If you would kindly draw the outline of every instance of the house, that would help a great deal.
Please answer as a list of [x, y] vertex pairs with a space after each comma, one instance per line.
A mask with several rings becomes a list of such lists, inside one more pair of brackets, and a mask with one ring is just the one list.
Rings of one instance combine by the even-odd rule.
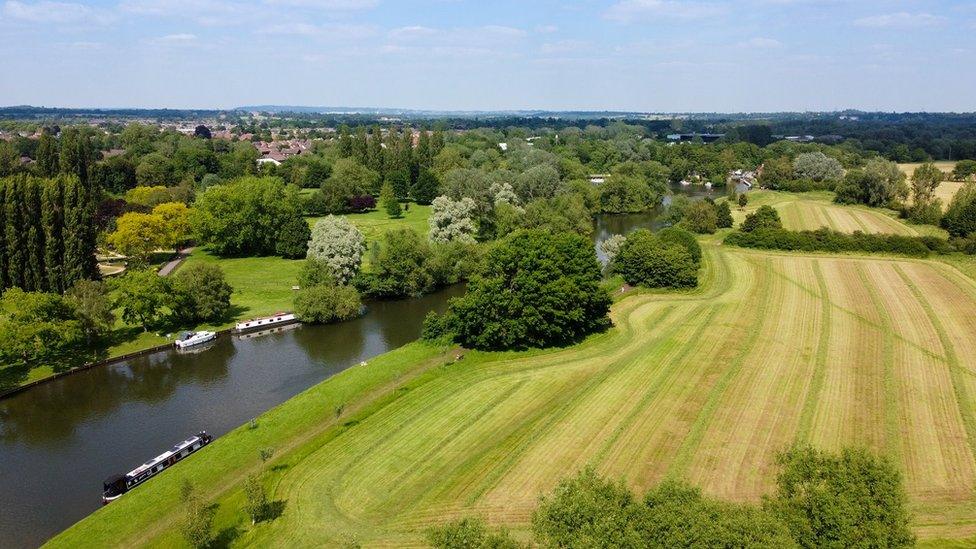
[[739, 169], [729, 172], [727, 179], [727, 185], [735, 186], [736, 190], [740, 192], [750, 189], [755, 186], [764, 169], [762, 164], [756, 170], [752, 171]]
[[592, 174], [588, 176], [588, 178], [591, 184], [600, 184], [605, 183], [606, 179], [610, 177], [610, 174]]

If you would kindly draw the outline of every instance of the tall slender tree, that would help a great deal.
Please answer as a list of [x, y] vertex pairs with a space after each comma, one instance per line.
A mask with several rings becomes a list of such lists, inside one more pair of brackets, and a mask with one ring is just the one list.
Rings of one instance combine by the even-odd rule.
[[5, 239], [4, 244], [7, 250], [7, 279], [10, 286], [25, 288], [25, 267], [27, 260], [25, 251], [23, 213], [23, 177], [12, 177], [7, 182], [5, 189]]
[[379, 125], [374, 125], [370, 133], [367, 152], [367, 159], [366, 166], [380, 174], [381, 178], [384, 173], [384, 166], [382, 132]]
[[39, 175], [46, 177], [52, 177], [58, 173], [59, 169], [59, 159], [58, 142], [46, 129], [41, 135], [38, 144], [37, 155], [36, 161]]
[[44, 228], [45, 244], [45, 272], [48, 286], [51, 291], [62, 293], [68, 289], [64, 284], [64, 242], [63, 238], [64, 226], [64, 215], [63, 186], [61, 179], [44, 181], [41, 199], [42, 209], [41, 213]]
[[32, 177], [24, 180], [24, 218], [26, 238], [25, 240], [26, 266], [24, 281], [24, 289], [28, 291], [47, 291], [48, 287], [45, 269], [45, 244], [41, 210], [41, 182]]
[[10, 181], [0, 179], [0, 291], [9, 287], [9, 282], [7, 269], [8, 261], [8, 249], [6, 241], [6, 187]]
[[342, 124], [339, 129], [339, 153], [343, 158], [347, 158], [353, 155], [353, 145], [352, 136], [348, 125]]
[[364, 126], [361, 125], [356, 128], [356, 133], [352, 143], [352, 154], [353, 158], [363, 165], [367, 165], [367, 158], [368, 140], [366, 130]]

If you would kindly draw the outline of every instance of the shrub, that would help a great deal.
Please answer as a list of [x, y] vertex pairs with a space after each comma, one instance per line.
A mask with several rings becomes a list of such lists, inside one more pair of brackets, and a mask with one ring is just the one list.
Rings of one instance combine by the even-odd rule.
[[664, 242], [646, 229], [641, 229], [629, 235], [620, 250], [614, 262], [613, 271], [622, 275], [627, 283], [654, 288], [668, 287], [675, 288], [696, 287], [698, 265], [684, 245]]
[[513, 233], [489, 251], [484, 267], [470, 283], [466, 295], [451, 301], [449, 312], [453, 332], [458, 342], [468, 347], [480, 349], [514, 349], [560, 345], [577, 341], [589, 334], [607, 327], [610, 297], [600, 286], [601, 270], [590, 241], [584, 237], [570, 233], [551, 234], [537, 229]]
[[761, 207], [754, 212], [747, 215], [740, 227], [741, 232], [750, 232], [761, 229], [782, 229], [782, 224], [778, 212], [770, 206], [766, 205]]
[[215, 321], [225, 318], [230, 308], [230, 298], [233, 290], [231, 286], [227, 283], [222, 270], [218, 265], [203, 263], [192, 263], [179, 269], [172, 278], [170, 307], [174, 316], [179, 322], [187, 324], [203, 321]]
[[774, 249], [796, 251], [857, 252], [890, 253], [915, 257], [927, 257], [930, 253], [930, 247], [923, 238], [897, 235], [855, 233], [849, 234], [834, 231], [824, 228], [813, 231], [791, 231], [773, 228], [764, 228], [749, 232], [736, 231], [730, 234], [723, 240], [726, 244], [749, 248]]
[[676, 227], [670, 227], [661, 230], [655, 233], [658, 239], [665, 243], [677, 244], [683, 246], [688, 252], [696, 263], [700, 263], [702, 256], [702, 251], [697, 239], [694, 235], [686, 231]]
[[731, 208], [728, 200], [716, 204], [716, 213], [717, 217], [716, 224], [717, 228], [730, 228], [733, 226], [734, 222], [731, 212]]
[[947, 210], [941, 219], [941, 226], [949, 232], [951, 236], [962, 237], [976, 231], [976, 182], [971, 182], [963, 186], [954, 196], [950, 202]]
[[689, 230], [701, 234], [711, 234], [715, 232], [717, 228], [717, 215], [715, 205], [705, 200], [701, 200], [693, 203], [685, 210], [681, 224]]
[[362, 306], [361, 299], [356, 289], [350, 286], [337, 286], [324, 284], [303, 288], [297, 294], [294, 301], [294, 307], [296, 315], [302, 322], [321, 324], [348, 320], [359, 316]]
[[522, 546], [513, 540], [505, 530], [492, 531], [485, 525], [484, 521], [478, 518], [462, 518], [437, 527], [430, 528], [427, 532], [427, 541], [434, 549], [515, 549]]

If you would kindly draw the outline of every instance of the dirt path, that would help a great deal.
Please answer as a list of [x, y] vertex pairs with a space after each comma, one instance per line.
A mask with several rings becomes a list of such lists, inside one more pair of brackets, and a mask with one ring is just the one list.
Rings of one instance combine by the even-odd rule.
[[167, 276], [173, 272], [189, 255], [194, 249], [192, 246], [178, 251], [176, 257], [161, 267], [158, 272], [159, 276]]

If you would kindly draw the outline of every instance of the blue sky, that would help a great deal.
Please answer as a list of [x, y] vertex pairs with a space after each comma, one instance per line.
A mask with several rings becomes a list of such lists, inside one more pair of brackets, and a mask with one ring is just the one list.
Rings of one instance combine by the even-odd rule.
[[678, 0], [486, 1], [446, 0], [120, 0], [91, 2], [0, 0], [0, 105], [27, 104], [56, 106], [195, 107], [221, 108], [249, 104], [283, 104], [454, 109], [602, 109], [656, 111], [756, 111], [860, 109], [976, 111], [976, 0]]

